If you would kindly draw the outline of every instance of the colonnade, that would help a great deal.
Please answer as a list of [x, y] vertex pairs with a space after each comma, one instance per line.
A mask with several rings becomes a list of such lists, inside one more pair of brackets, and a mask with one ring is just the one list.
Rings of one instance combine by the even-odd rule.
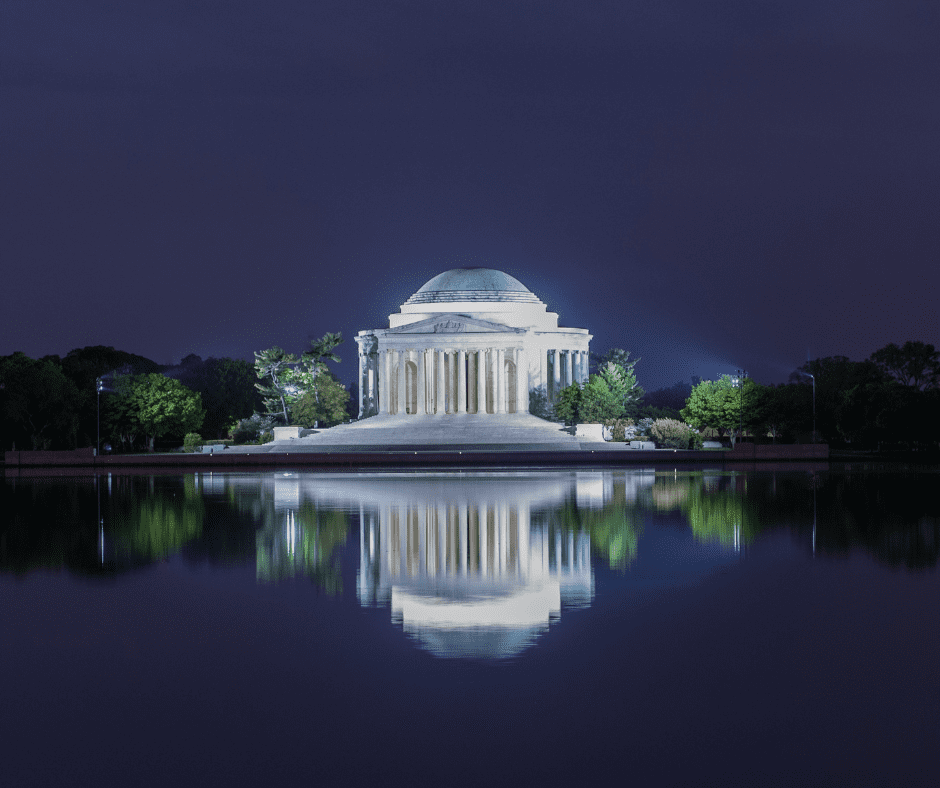
[[[547, 395], [552, 402], [558, 391], [576, 382], [582, 384], [587, 382], [589, 374], [589, 354], [587, 350], [558, 349], [548, 349], [540, 355], [541, 372], [540, 376], [541, 384], [545, 387]], [[549, 377], [549, 366], [551, 366], [551, 376]]]
[[359, 416], [405, 414], [415, 415], [528, 413], [529, 389], [542, 386], [551, 402], [561, 389], [576, 382], [582, 384], [588, 380], [589, 359], [588, 350], [555, 348], [531, 350], [517, 346], [478, 348], [385, 348], [359, 355]]
[[496, 347], [481, 349], [386, 349], [378, 353], [378, 413], [383, 415], [398, 414], [442, 415], [447, 414], [502, 414], [528, 411], [528, 379], [525, 352], [521, 347], [507, 348]]

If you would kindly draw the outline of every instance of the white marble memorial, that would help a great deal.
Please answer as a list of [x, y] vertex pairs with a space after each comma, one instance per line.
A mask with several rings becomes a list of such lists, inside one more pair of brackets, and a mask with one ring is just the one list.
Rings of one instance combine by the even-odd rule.
[[492, 268], [468, 268], [445, 271], [426, 283], [400, 307], [400, 313], [389, 315], [389, 328], [361, 331], [355, 339], [359, 347], [359, 418], [381, 415], [528, 414], [530, 392], [543, 388], [550, 404], [562, 387], [588, 379], [590, 333], [586, 329], [558, 327], [558, 314], [547, 311], [546, 305], [514, 277]]

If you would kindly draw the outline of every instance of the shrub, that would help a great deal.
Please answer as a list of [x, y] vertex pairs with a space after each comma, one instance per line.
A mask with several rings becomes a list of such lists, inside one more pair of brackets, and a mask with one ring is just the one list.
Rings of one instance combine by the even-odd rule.
[[641, 439], [650, 435], [650, 430], [655, 421], [653, 418], [641, 418], [637, 424], [634, 439]]
[[604, 425], [611, 430], [611, 441], [616, 442], [623, 442], [628, 440], [627, 435], [628, 431], [635, 433], [634, 423], [632, 419], [627, 418], [625, 419], [615, 419], [607, 421]]
[[250, 418], [238, 420], [230, 429], [230, 434], [235, 444], [256, 443], [266, 434], [270, 436], [267, 440], [273, 439], [273, 426], [274, 420], [269, 416], [265, 416], [255, 413]]
[[196, 451], [202, 445], [203, 440], [200, 434], [193, 432], [185, 434], [183, 445], [184, 451], [191, 453]]
[[682, 422], [672, 419], [658, 419], [650, 426], [650, 433], [659, 446], [664, 448], [687, 449], [692, 439], [692, 430], [690, 426]]

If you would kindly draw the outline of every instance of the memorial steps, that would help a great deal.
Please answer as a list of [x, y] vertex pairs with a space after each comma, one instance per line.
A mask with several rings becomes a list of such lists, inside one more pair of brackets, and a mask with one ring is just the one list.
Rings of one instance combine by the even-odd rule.
[[[462, 450], [508, 448], [520, 450], [580, 450], [580, 442], [560, 425], [528, 414], [479, 415], [475, 414], [448, 414], [440, 416], [394, 415], [373, 417], [356, 422], [340, 425], [299, 438], [275, 441], [261, 446], [250, 447], [252, 451], [282, 452], [315, 451], [320, 449], [357, 451], [392, 447], [396, 449], [427, 448]], [[236, 451], [245, 447], [232, 447]]]

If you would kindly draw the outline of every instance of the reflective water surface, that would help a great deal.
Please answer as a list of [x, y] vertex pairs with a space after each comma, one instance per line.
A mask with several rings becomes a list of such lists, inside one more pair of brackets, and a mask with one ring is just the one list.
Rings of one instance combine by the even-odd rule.
[[192, 475], [6, 478], [0, 502], [1, 739], [9, 785], [319, 784], [489, 784], [594, 782], [867, 785], [933, 785], [939, 781], [940, 709], [940, 509], [935, 492], [938, 469], [858, 467], [743, 473], [649, 469], [334, 473], [289, 471]]

